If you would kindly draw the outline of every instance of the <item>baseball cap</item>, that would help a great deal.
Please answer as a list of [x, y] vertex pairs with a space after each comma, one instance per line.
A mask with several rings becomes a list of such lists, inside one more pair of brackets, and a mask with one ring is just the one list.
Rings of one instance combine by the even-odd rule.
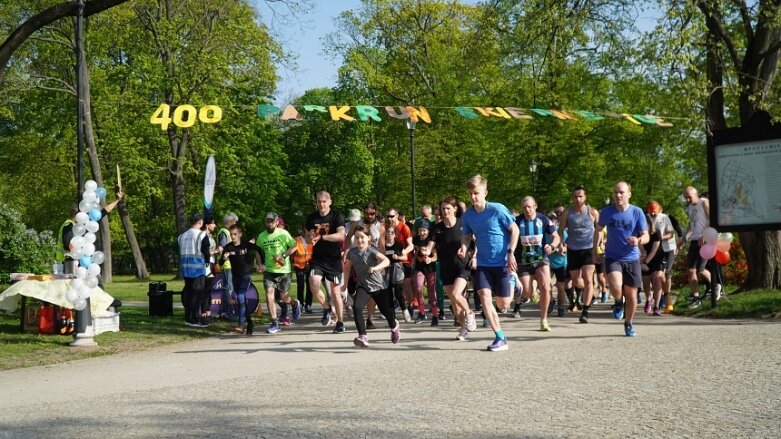
[[277, 214], [273, 212], [268, 212], [267, 214], [266, 212], [265, 219], [267, 220], [271, 219], [272, 220], [276, 220], [279, 218]]
[[358, 221], [361, 219], [360, 215], [360, 211], [357, 209], [350, 209], [349, 212], [349, 221]]
[[418, 229], [430, 229], [431, 224], [429, 220], [425, 219], [423, 219], [418, 226]]

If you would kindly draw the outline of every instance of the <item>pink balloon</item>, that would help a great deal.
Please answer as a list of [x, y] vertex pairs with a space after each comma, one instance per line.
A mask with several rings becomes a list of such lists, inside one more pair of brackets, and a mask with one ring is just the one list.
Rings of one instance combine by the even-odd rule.
[[711, 243], [710, 243], [703, 245], [700, 249], [699, 254], [704, 260], [708, 260], [712, 258], [716, 255], [716, 250], [717, 250], [715, 245]]

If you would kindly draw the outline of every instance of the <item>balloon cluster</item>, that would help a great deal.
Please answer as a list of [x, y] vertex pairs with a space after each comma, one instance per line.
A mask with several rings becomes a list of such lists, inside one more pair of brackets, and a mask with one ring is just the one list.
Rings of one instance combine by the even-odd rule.
[[73, 308], [77, 310], [83, 310], [87, 304], [86, 300], [91, 296], [93, 289], [99, 284], [98, 277], [102, 271], [100, 265], [106, 260], [103, 252], [95, 250], [96, 233], [99, 229], [98, 221], [102, 218], [101, 205], [101, 200], [105, 199], [106, 191], [103, 187], [97, 187], [97, 183], [93, 180], [89, 180], [85, 183], [82, 197], [72, 230], [73, 234], [69, 244], [70, 256], [79, 263], [75, 271], [75, 278], [71, 281], [69, 289], [66, 293], [66, 299], [73, 304]]
[[725, 266], [730, 260], [729, 248], [734, 237], [731, 233], [718, 233], [713, 227], [707, 227], [703, 233], [703, 239], [705, 243], [700, 249], [699, 255], [705, 260], [715, 258], [718, 263]]

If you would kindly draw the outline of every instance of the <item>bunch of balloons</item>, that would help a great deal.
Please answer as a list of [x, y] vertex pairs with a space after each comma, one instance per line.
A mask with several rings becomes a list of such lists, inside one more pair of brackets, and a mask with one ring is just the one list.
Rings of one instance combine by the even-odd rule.
[[87, 304], [86, 300], [90, 297], [94, 288], [98, 286], [98, 277], [102, 271], [100, 265], [106, 260], [103, 252], [95, 250], [96, 233], [99, 229], [99, 221], [102, 217], [100, 201], [105, 199], [106, 189], [97, 186], [95, 180], [87, 180], [79, 207], [80, 212], [75, 216], [75, 223], [72, 228], [73, 234], [69, 244], [70, 256], [79, 263], [75, 271], [75, 278], [71, 281], [69, 289], [66, 293], [66, 299], [73, 304], [73, 308], [77, 310], [83, 310]]
[[713, 258], [721, 265], [726, 265], [730, 260], [729, 248], [734, 238], [731, 233], [720, 233], [711, 227], [707, 227], [703, 233], [703, 239], [705, 243], [700, 249], [699, 255], [706, 260]]

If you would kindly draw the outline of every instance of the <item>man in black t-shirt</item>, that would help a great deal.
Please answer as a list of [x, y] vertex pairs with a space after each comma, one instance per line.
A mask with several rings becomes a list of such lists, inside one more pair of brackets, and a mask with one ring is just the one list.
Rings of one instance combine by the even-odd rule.
[[322, 325], [326, 326], [331, 323], [331, 307], [320, 288], [323, 277], [329, 282], [332, 299], [337, 322], [334, 333], [344, 333], [344, 327], [342, 319], [343, 302], [340, 289], [342, 269], [341, 247], [345, 237], [345, 222], [342, 214], [331, 210], [331, 195], [325, 191], [317, 192], [316, 203], [317, 211], [307, 217], [305, 228], [313, 234], [313, 247], [310, 278], [310, 288], [314, 296], [323, 308]]

